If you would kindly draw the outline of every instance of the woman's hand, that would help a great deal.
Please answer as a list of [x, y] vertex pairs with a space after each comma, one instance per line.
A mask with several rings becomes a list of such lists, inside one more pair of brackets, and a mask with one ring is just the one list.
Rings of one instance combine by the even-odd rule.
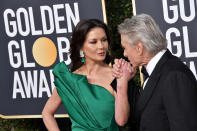
[[136, 68], [132, 67], [129, 62], [128, 62], [123, 59], [115, 59], [112, 71], [113, 78], [114, 76], [115, 78], [124, 80], [126, 79], [128, 81], [134, 77], [136, 73]]
[[117, 80], [117, 92], [115, 96], [115, 119], [118, 125], [121, 126], [125, 125], [128, 120], [128, 119], [130, 112], [130, 106], [128, 100], [128, 81], [133, 78], [136, 72], [136, 69], [131, 66], [129, 62], [128, 62], [123, 59], [116, 59], [115, 62], [114, 66], [113, 64], [112, 74]]

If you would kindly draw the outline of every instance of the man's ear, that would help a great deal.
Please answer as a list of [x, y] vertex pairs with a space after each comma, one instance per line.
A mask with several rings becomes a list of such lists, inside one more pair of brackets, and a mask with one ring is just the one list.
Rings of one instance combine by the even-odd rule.
[[139, 56], [140, 55], [141, 56], [144, 52], [145, 47], [144, 46], [141, 42], [138, 42], [134, 45], [136, 45], [136, 50]]

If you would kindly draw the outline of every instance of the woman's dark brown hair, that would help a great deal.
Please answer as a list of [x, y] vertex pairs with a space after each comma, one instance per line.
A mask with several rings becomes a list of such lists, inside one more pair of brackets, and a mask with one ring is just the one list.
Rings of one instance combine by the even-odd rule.
[[[90, 19], [88, 20], [84, 20], [80, 21], [74, 29], [72, 35], [72, 37], [70, 41], [70, 53], [71, 53], [70, 57], [72, 61], [72, 65], [71, 70], [72, 72], [79, 68], [79, 67], [83, 65], [82, 61], [81, 63], [80, 50], [83, 46], [87, 35], [90, 30], [96, 27], [103, 28], [106, 34], [109, 46], [110, 48], [110, 40], [109, 31], [106, 25], [106, 24], [99, 20], [95, 19]], [[110, 57], [108, 52], [104, 61], [104, 62], [108, 64], [110, 61]]]

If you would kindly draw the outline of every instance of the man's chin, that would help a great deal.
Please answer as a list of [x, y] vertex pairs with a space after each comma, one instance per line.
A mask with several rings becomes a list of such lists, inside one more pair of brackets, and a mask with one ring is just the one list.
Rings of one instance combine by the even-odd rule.
[[133, 68], [137, 69], [139, 66], [131, 63], [132, 62], [130, 62]]

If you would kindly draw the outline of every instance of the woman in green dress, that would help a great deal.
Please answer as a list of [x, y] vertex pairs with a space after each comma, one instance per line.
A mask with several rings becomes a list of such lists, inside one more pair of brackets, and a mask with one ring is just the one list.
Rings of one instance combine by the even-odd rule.
[[102, 22], [94, 19], [90, 19], [78, 23], [73, 32], [72, 37], [70, 43], [71, 51], [70, 49], [72, 65], [70, 70], [63, 61], [54, 67], [53, 73], [55, 77], [55, 81], [54, 82], [56, 87], [53, 92], [52, 95], [47, 102], [42, 112], [43, 120], [48, 130], [53, 131], [59, 131], [57, 123], [54, 117], [54, 114], [62, 102], [71, 120], [72, 124], [72, 131], [118, 131], [118, 127], [115, 121], [115, 105], [116, 91], [112, 88], [111, 84], [114, 79], [112, 75], [112, 68], [108, 65], [109, 59], [109, 46], [110, 42], [109, 33], [106, 25]]

